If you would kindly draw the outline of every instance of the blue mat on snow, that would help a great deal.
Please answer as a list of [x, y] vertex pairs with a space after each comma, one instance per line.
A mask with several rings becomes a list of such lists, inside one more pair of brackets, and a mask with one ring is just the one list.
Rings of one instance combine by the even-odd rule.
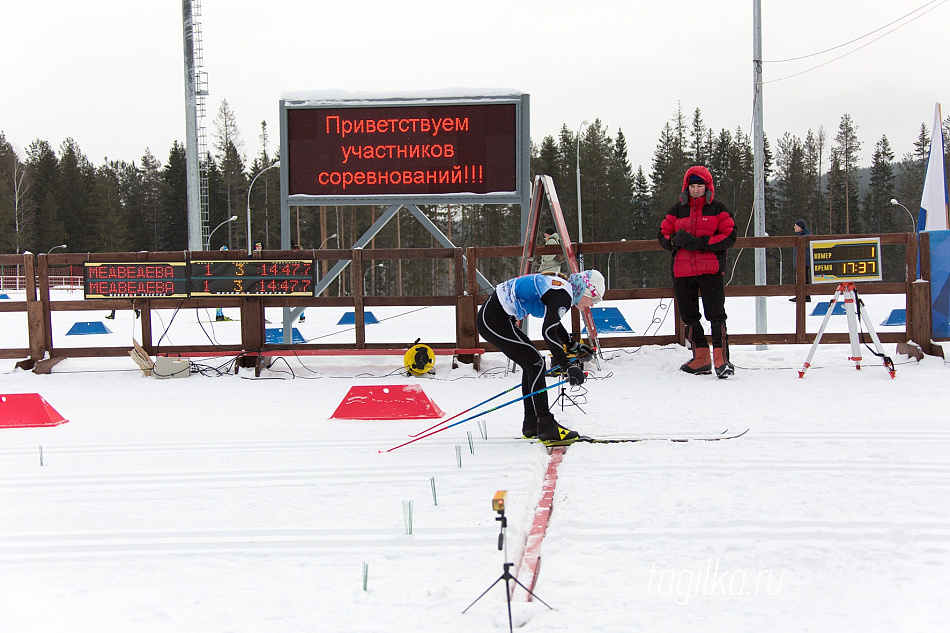
[[[634, 331], [629, 325], [618, 308], [614, 307], [592, 307], [591, 311], [595, 327], [599, 333], [614, 332], [633, 333]], [[586, 334], [586, 328], [581, 332]]]
[[883, 326], [906, 326], [906, 309], [893, 309], [889, 315], [880, 325]]
[[80, 335], [103, 334], [111, 334], [111, 331], [100, 321], [93, 322], [76, 322], [65, 335]]
[[0, 293], [0, 300], [9, 300], [10, 298], [8, 294], [4, 293]]
[[[355, 325], [355, 312], [350, 311], [344, 314], [338, 322], [337, 325]], [[375, 324], [379, 322], [372, 312], [368, 311], [364, 311], [364, 325]]]
[[[283, 328], [265, 328], [265, 342], [268, 344], [284, 344], [284, 337]], [[301, 335], [297, 328], [292, 328], [292, 342], [295, 344], [303, 344], [307, 343], [306, 339]]]
[[[829, 301], [817, 302], [810, 316], [825, 316], [828, 311]], [[835, 303], [832, 315], [846, 315], [846, 311], [844, 302], [840, 301]]]

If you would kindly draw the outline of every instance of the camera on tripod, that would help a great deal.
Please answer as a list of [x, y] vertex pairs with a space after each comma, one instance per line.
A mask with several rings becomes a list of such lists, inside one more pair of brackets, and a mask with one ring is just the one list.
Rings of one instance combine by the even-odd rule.
[[494, 511], [500, 514], [503, 514], [505, 510], [505, 504], [507, 495], [507, 491], [502, 490], [496, 492], [492, 500], [492, 507]]

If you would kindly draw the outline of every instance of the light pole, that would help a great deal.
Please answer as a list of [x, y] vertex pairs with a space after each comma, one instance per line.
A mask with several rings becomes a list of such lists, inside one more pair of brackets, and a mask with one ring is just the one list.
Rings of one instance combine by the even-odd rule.
[[280, 161], [276, 161], [275, 163], [259, 172], [252, 180], [248, 190], [247, 205], [246, 214], [247, 212], [247, 243], [248, 255], [251, 255], [253, 247], [251, 240], [251, 213], [250, 202], [251, 192], [255, 181], [260, 175], [269, 170], [280, 166]]
[[336, 239], [338, 237], [336, 233], [335, 233], [330, 236], [324, 240], [318, 248], [318, 249], [322, 249], [327, 242], [332, 239]]
[[[576, 174], [577, 196], [578, 228], [578, 243], [583, 244], [582, 221], [581, 186], [581, 176], [579, 158], [579, 148], [581, 136], [581, 131], [585, 125], [588, 125], [589, 121], [583, 120], [578, 129], [576, 149]], [[583, 254], [578, 254], [579, 270], [584, 271]]]
[[385, 266], [382, 262], [373, 266], [368, 267], [366, 271], [364, 271], [364, 296], [368, 296], [372, 293], [366, 293], [367, 285], [367, 275], [375, 268], [384, 268]]
[[892, 198], [890, 201], [891, 205], [899, 206], [905, 210], [910, 218], [911, 219], [914, 232], [915, 240], [917, 241], [918, 257], [916, 274], [916, 278], [920, 280], [920, 271], [919, 236], [917, 229], [916, 221], [911, 212], [902, 204], [896, 199]]
[[911, 212], [902, 204], [896, 199], [891, 198], [890, 202], [892, 205], [899, 206], [905, 210], [912, 220], [912, 224], [915, 235], [917, 232], [916, 221]]
[[47, 251], [47, 255], [48, 255], [54, 250], [59, 249], [63, 249], [67, 248], [67, 244], [60, 244], [62, 245], [58, 245], [51, 248]]
[[[610, 281], [611, 274], [610, 269], [610, 262], [611, 258], [614, 253], [612, 252], [608, 254], [607, 267], [607, 289], [610, 289], [611, 284]], [[620, 242], [624, 242], [627, 240], [623, 237]], [[619, 253], [618, 255], [618, 265], [619, 263]]]
[[222, 222], [213, 229], [209, 235], [207, 242], [205, 245], [205, 250], [210, 250], [210, 245], [211, 239], [214, 233], [222, 226], [230, 222], [232, 222], [238, 219], [236, 215], [232, 215], [231, 217], [226, 220]]

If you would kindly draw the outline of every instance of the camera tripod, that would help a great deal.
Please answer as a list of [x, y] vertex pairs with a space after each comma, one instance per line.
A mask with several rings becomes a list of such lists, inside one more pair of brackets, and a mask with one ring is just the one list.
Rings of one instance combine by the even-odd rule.
[[[566, 386], [562, 385], [557, 396], [551, 406], [552, 409], [560, 405], [562, 412], [566, 406], [572, 406], [577, 408], [586, 415], [586, 413], [580, 405], [579, 398], [572, 396], [568, 394]], [[585, 402], [586, 404], [586, 398], [584, 398]], [[581, 394], [582, 397], [585, 394]]]
[[510, 569], [514, 563], [507, 561], [507, 544], [505, 539], [507, 524], [507, 520], [503, 510], [499, 510], [499, 515], [495, 520], [500, 522], [500, 531], [498, 539], [498, 550], [504, 550], [504, 555], [503, 572], [487, 589], [466, 608], [461, 612], [464, 614], [492, 589], [495, 585], [504, 579], [505, 585], [505, 591], [510, 632], [513, 633], [513, 627], [511, 607], [511, 600], [514, 587], [510, 584], [512, 581], [522, 588], [531, 596], [552, 610], [554, 609], [545, 602], [522, 583], [511, 573]]
[[897, 375], [892, 360], [884, 354], [881, 342], [863, 305], [852, 282], [842, 282], [837, 286], [836, 291], [829, 303], [828, 308], [817, 334], [804, 363], [803, 367], [799, 372], [799, 377], [803, 378], [807, 369], [811, 368], [811, 362], [819, 345], [835, 306], [839, 299], [843, 300], [846, 312], [849, 330], [849, 338], [851, 349], [851, 355], [848, 360], [853, 361], [857, 370], [861, 369], [862, 356], [860, 346], [859, 321], [866, 326], [871, 339], [875, 346], [876, 352], [872, 351], [874, 355], [882, 359], [885, 367], [892, 378]]

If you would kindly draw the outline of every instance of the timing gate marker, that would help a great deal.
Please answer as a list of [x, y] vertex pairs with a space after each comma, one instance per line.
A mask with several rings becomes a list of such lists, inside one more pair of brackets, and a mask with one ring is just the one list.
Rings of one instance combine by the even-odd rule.
[[[553, 507], [553, 501], [558, 475], [558, 468], [568, 447], [558, 446], [552, 448], [547, 470], [543, 481], [541, 498], [537, 506], [532, 527], [526, 542], [525, 551], [517, 573], [524, 585], [533, 593], [536, 584], [540, 563], [540, 556], [541, 546], [548, 524]], [[532, 602], [532, 595], [528, 592], [526, 601]]]

